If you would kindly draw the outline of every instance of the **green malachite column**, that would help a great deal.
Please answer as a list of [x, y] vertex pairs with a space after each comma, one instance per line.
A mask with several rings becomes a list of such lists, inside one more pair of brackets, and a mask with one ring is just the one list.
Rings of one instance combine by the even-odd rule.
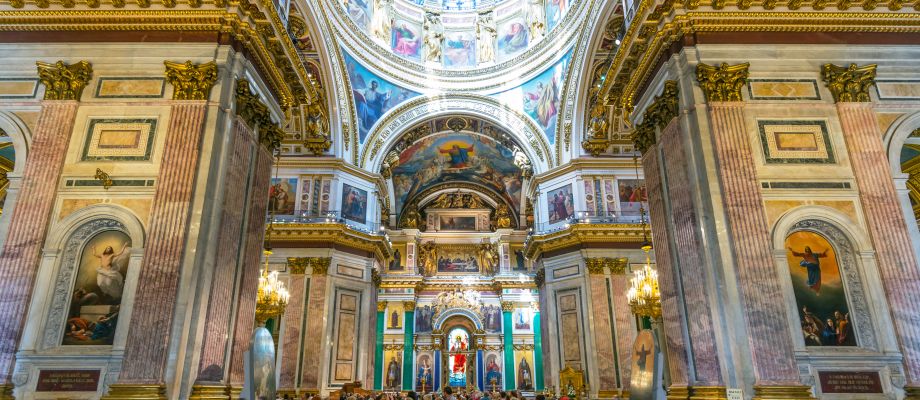
[[387, 302], [385, 301], [379, 301], [377, 305], [376, 336], [375, 343], [374, 381], [373, 386], [374, 390], [382, 390], [383, 382], [383, 373], [384, 365], [383, 354], [385, 313]]
[[502, 302], [503, 320], [504, 353], [505, 363], [504, 372], [505, 370], [505, 375], [504, 384], [505, 390], [515, 390], [514, 355], [512, 329], [512, 317], [513, 303], [509, 302]]
[[405, 301], [404, 304], [405, 315], [403, 323], [404, 327], [404, 344], [403, 367], [403, 382], [402, 386], [403, 390], [414, 390], [413, 386], [414, 376], [413, 370], [414, 348], [414, 312], [416, 304], [414, 301]]
[[544, 390], [542, 350], [542, 345], [541, 324], [539, 308], [536, 310], [534, 316], [533, 328], [534, 332], [534, 367], [535, 389], [536, 391], [540, 391]]

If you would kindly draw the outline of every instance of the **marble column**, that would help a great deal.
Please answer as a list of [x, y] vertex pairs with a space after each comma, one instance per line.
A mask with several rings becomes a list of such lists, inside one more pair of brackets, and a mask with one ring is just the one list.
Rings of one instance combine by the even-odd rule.
[[219, 236], [214, 264], [214, 270], [211, 278], [206, 317], [196, 381], [190, 399], [226, 399], [226, 368], [227, 350], [230, 334], [234, 287], [244, 226], [244, 213], [247, 196], [247, 186], [253, 153], [253, 147], [257, 145], [252, 132], [241, 119], [237, 118], [231, 133], [230, 144], [230, 162], [226, 177], [221, 215]]
[[718, 350], [715, 343], [715, 334], [711, 312], [710, 299], [705, 280], [706, 272], [699, 235], [700, 225], [694, 206], [688, 174], [688, 164], [679, 119], [675, 117], [661, 133], [659, 140], [665, 174], [667, 178], [667, 195], [669, 200], [672, 228], [669, 233], [675, 246], [675, 262], [678, 267], [687, 318], [694, 320], [686, 326], [689, 339], [689, 347], [694, 379], [691, 383], [693, 392], [710, 391], [720, 392], [723, 397], [725, 390], [723, 383]]
[[593, 318], [594, 354], [598, 371], [598, 376], [592, 380], [591, 388], [599, 392], [608, 393], [614, 391], [617, 387], [617, 366], [614, 347], [616, 339], [613, 330], [612, 320], [610, 314], [609, 295], [606, 272], [605, 259], [586, 259], [586, 266], [589, 273], [588, 278], [591, 307]]
[[414, 350], [414, 323], [409, 323], [414, 320], [414, 314], [416, 305], [416, 301], [403, 301], [404, 309], [404, 316], [403, 323], [404, 327], [403, 370], [403, 382], [402, 386], [403, 390], [414, 390]]
[[72, 134], [75, 117], [82, 91], [92, 74], [92, 67], [86, 60], [70, 65], [59, 62], [55, 64], [37, 63], [39, 79], [45, 88], [44, 99], [33, 135], [29, 155], [24, 168], [19, 204], [13, 209], [9, 230], [0, 255], [0, 290], [3, 294], [0, 304], [0, 381], [0, 398], [12, 398], [12, 374], [15, 364], [15, 354], [19, 344], [41, 254], [48, 228], [62, 168]]
[[668, 390], [668, 399], [686, 399], [689, 395], [689, 384], [687, 347], [684, 337], [684, 329], [679, 307], [680, 299], [673, 267], [668, 233], [667, 212], [664, 201], [664, 190], [659, 163], [658, 146], [654, 144], [643, 152], [642, 161], [648, 196], [650, 222], [658, 272], [662, 306], [662, 322], [665, 332], [666, 348], [662, 349], [666, 354], [671, 384]]
[[632, 347], [638, 334], [635, 318], [625, 298], [625, 294], [629, 288], [629, 280], [625, 270], [625, 264], [620, 268], [614, 270], [610, 278], [611, 292], [613, 295], [613, 304], [614, 322], [616, 337], [616, 343], [618, 355], [620, 380], [620, 388], [628, 391], [630, 382], [631, 359]]
[[279, 380], [278, 385], [279, 391], [289, 395], [297, 390], [296, 381], [298, 370], [298, 363], [301, 352], [301, 340], [303, 336], [302, 328], [305, 321], [305, 310], [307, 290], [305, 273], [311, 262], [311, 258], [300, 257], [288, 259], [287, 267], [290, 274], [289, 287], [290, 299], [282, 317], [284, 326], [283, 335], [280, 340], [279, 351], [281, 359], [279, 363]]
[[[387, 301], [379, 301], [377, 304], [377, 309], [375, 345], [375, 359], [381, 361], [374, 364], [374, 374], [373, 389], [378, 391], [383, 389], [383, 356], [384, 334], [385, 317], [384, 315], [387, 305]], [[403, 323], [408, 324], [409, 320]]]
[[515, 390], [515, 385], [514, 372], [515, 370], [513, 348], [512, 319], [512, 312], [515, 305], [511, 302], [504, 301], [501, 303], [503, 318], [503, 343], [504, 365], [504, 384], [505, 390]]
[[883, 133], [880, 129], [868, 92], [870, 86], [874, 84], [875, 66], [857, 68], [852, 64], [848, 70], [838, 66], [838, 71], [833, 71], [830, 66], [825, 66], [825, 80], [836, 78], [844, 82], [847, 89], [860, 88], [859, 92], [847, 97], [845, 92], [837, 91], [829, 83], [829, 87], [834, 95], [849, 157], [859, 191], [860, 202], [866, 219], [870, 236], [876, 251], [877, 264], [891, 313], [905, 369], [908, 398], [920, 398], [920, 310], [920, 269], [914, 253], [907, 226], [901, 211], [889, 166], [886, 151], [882, 142]]
[[256, 298], [261, 265], [260, 261], [263, 253], [268, 196], [273, 158], [270, 150], [263, 146], [257, 146], [253, 168], [250, 173], [249, 205], [246, 230], [242, 245], [242, 253], [240, 257], [240, 277], [237, 290], [236, 315], [233, 323], [232, 343], [230, 349], [229, 384], [231, 398], [237, 398], [244, 384], [244, 355], [249, 346], [255, 324], [255, 316]]
[[317, 392], [320, 388], [320, 368], [322, 355], [325, 348], [323, 344], [326, 329], [326, 300], [328, 263], [326, 269], [313, 268], [307, 305], [308, 309], [308, 317], [303, 346], [304, 352], [302, 372], [301, 388], [309, 392]]

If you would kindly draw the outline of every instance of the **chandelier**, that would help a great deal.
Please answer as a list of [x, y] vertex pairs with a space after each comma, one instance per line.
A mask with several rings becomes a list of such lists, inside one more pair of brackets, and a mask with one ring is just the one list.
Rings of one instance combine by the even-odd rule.
[[273, 253], [269, 250], [265, 250], [265, 267], [259, 278], [256, 307], [256, 314], [255, 318], [258, 325], [261, 326], [270, 318], [283, 314], [289, 299], [290, 295], [283, 282], [278, 279], [278, 271], [273, 271], [269, 272], [268, 263], [268, 257]]
[[640, 270], [634, 271], [634, 275], [630, 282], [630, 287], [626, 293], [629, 305], [633, 313], [640, 316], [657, 319], [661, 317], [661, 299], [658, 281], [658, 274], [656, 270], [652, 268], [649, 251], [651, 250], [651, 245], [644, 245], [642, 248], [646, 255], [646, 262]]

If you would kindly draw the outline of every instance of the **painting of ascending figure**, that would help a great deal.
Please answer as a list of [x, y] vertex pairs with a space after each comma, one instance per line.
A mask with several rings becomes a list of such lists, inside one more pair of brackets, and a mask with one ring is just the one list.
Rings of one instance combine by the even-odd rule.
[[785, 241], [789, 272], [806, 346], [857, 346], [850, 322], [849, 310], [845, 289], [841, 276], [836, 253], [831, 243], [819, 233], [808, 231], [798, 231], [789, 235]]

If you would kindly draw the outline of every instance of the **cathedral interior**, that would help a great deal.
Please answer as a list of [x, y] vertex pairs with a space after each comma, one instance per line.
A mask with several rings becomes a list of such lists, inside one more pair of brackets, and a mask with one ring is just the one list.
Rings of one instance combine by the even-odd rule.
[[515, 399], [841, 399], [920, 399], [920, 0], [0, 0], [0, 400], [63, 399], [354, 399], [386, 393], [446, 400], [490, 398], [511, 390]]

